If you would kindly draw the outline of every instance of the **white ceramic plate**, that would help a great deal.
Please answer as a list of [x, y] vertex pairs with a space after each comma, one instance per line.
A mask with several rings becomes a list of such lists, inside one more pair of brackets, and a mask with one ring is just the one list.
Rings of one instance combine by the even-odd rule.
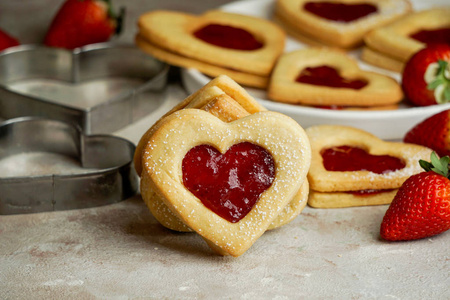
[[[248, 92], [258, 100], [263, 105], [268, 109], [286, 114], [294, 119], [305, 128], [313, 125], [324, 124], [332, 124], [345, 125], [357, 127], [372, 133], [383, 139], [390, 140], [395, 140], [402, 139], [407, 131], [424, 119], [445, 109], [450, 109], [450, 104], [430, 106], [426, 107], [408, 107], [402, 103], [399, 109], [390, 111], [340, 111], [314, 108], [280, 103], [268, 100], [264, 90], [248, 88]], [[231, 3], [221, 7], [221, 9], [232, 12], [250, 15], [270, 19], [273, 11], [274, 0], [245, 0]], [[197, 90], [207, 83], [211, 78], [201, 73], [195, 69], [182, 69], [182, 77], [185, 88], [191, 93]], [[348, 54], [359, 61], [361, 69], [376, 71], [400, 80], [400, 74], [388, 71], [366, 64], [358, 59], [361, 50], [355, 50]], [[432, 1], [414, 0], [412, 2], [415, 10], [420, 10], [436, 6], [449, 6], [448, 0], [434, 0]], [[306, 47], [306, 45], [288, 37], [285, 49], [286, 52]]]

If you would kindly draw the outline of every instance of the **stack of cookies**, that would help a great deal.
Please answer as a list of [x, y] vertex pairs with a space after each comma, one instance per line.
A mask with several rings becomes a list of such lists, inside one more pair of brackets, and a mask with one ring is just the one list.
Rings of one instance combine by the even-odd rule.
[[139, 32], [136, 37], [136, 45], [144, 51], [163, 61], [173, 65], [188, 68], [194, 68], [207, 75], [214, 77], [223, 74], [232, 77], [236, 82], [248, 86], [260, 88], [267, 87], [269, 76], [277, 59], [284, 49], [286, 34], [281, 28], [270, 21], [259, 18], [220, 11], [219, 10], [209, 11], [199, 16], [179, 12], [158, 10], [143, 14], [138, 21]]
[[333, 125], [318, 125], [306, 129], [311, 144], [312, 158], [308, 179], [310, 183], [310, 193], [308, 204], [313, 207], [322, 208], [329, 208], [387, 204], [392, 201], [398, 189], [407, 178], [422, 171], [418, 162], [420, 159], [427, 160], [431, 154], [431, 150], [425, 147], [413, 144], [384, 141], [369, 133], [352, 127]]
[[284, 115], [266, 111], [241, 87], [227, 76], [223, 75], [213, 80], [195, 93], [188, 97], [159, 120], [143, 135], [137, 147], [134, 160], [137, 173], [141, 175], [141, 195], [151, 212], [162, 225], [170, 229], [183, 232], [196, 231], [218, 254], [238, 256], [243, 253], [267, 230], [279, 227], [293, 220], [305, 207], [310, 187], [306, 178], [310, 163], [310, 145], [305, 132], [295, 121]]

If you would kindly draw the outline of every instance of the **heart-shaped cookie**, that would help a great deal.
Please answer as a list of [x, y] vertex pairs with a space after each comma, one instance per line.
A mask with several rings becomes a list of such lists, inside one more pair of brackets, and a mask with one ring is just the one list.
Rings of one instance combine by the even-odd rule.
[[269, 75], [278, 57], [284, 50], [285, 34], [283, 30], [270, 21], [249, 16], [219, 11], [209, 11], [199, 16], [173, 11], [151, 11], [141, 16], [138, 23], [139, 31], [136, 41], [137, 45], [144, 51], [149, 53], [161, 60], [178, 66], [196, 68], [208, 75], [213, 76], [224, 74], [228, 75], [240, 83], [257, 87], [263, 87], [267, 85]]
[[426, 159], [431, 155], [431, 150], [422, 146], [398, 142], [387, 142], [365, 131], [353, 127], [332, 125], [310, 126], [306, 131], [310, 140], [312, 155], [311, 168], [308, 174], [311, 191], [308, 204], [315, 207], [338, 207], [383, 204], [391, 202], [396, 191], [404, 181], [412, 175], [421, 172], [421, 168], [418, 162], [421, 159]]
[[398, 18], [411, 10], [411, 5], [409, 1], [405, 0], [368, 0], [364, 1], [358, 0], [318, 1], [304, 0], [277, 0], [275, 8], [275, 16], [286, 27], [291, 31], [298, 32], [303, 35], [319, 41], [328, 45], [344, 48], [349, 48], [357, 46], [362, 43], [365, 34], [377, 27], [384, 25]]
[[400, 86], [393, 78], [373, 72], [361, 70], [355, 60], [348, 56], [344, 52], [328, 48], [308, 48], [283, 54], [280, 58], [271, 76], [271, 80], [268, 90], [269, 98], [277, 101], [298, 104], [317, 106], [335, 105], [365, 107], [384, 106], [396, 104], [404, 97]]
[[[302, 128], [295, 121], [281, 114], [272, 112], [262, 112], [253, 114], [230, 123], [225, 123], [207, 112], [195, 109], [184, 109], [167, 116], [161, 126], [151, 136], [143, 153], [143, 165], [149, 179], [149, 185], [161, 198], [171, 211], [189, 227], [201, 235], [215, 250], [235, 256], [241, 255], [262, 235], [298, 191], [303, 183], [309, 168], [310, 152], [308, 139]], [[224, 154], [230, 147], [244, 141], [263, 148], [273, 159], [275, 170], [273, 182], [260, 196], [249, 212], [241, 219], [233, 223], [223, 218], [204, 205], [183, 183], [183, 160], [188, 152], [196, 146], [209, 145]]]

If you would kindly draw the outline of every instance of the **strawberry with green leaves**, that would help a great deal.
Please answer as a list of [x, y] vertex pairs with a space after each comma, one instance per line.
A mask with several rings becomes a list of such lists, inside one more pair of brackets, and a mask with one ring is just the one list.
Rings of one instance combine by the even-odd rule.
[[120, 32], [122, 20], [124, 15], [124, 10], [121, 10], [120, 14], [116, 15], [113, 11], [109, 0], [66, 0], [60, 8], [53, 20], [47, 32], [43, 43], [48, 46], [61, 48], [72, 49], [95, 43], [106, 42], [115, 34]]
[[414, 54], [407, 62], [402, 73], [402, 88], [407, 99], [413, 104], [419, 106], [426, 106], [450, 102], [450, 45], [446, 44], [431, 44]]
[[431, 163], [421, 160], [420, 164], [425, 171], [421, 173], [414, 175], [407, 179], [400, 188], [386, 212], [381, 224], [380, 234], [383, 239], [391, 241], [412, 240], [430, 237], [444, 232], [450, 228], [450, 185], [448, 163], [449, 165], [450, 157], [446, 156], [439, 159], [433, 151], [431, 158]]

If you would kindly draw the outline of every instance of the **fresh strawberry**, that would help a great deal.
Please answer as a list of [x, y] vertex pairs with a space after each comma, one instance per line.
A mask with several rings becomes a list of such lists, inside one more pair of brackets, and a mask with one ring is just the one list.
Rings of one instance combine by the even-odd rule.
[[380, 234], [382, 238], [389, 241], [410, 240], [425, 238], [439, 234], [450, 229], [450, 185], [448, 164], [450, 160], [450, 157], [446, 156], [439, 159], [433, 151], [431, 158], [431, 163], [421, 160], [420, 165], [427, 171], [412, 176], [406, 180], [400, 188], [389, 207], [381, 223]]
[[113, 13], [110, 1], [106, 0], [66, 0], [60, 8], [53, 20], [48, 30], [43, 43], [48, 46], [72, 49], [94, 43], [105, 42], [109, 40], [113, 35], [119, 33], [124, 13], [123, 8], [118, 16]]
[[1, 51], [7, 48], [19, 45], [20, 44], [18, 40], [14, 37], [5, 32], [0, 29], [0, 51]]
[[435, 151], [440, 156], [450, 155], [450, 110], [445, 110], [436, 114], [435, 114], [416, 125], [405, 134], [403, 141], [406, 143], [412, 143], [425, 146]]
[[402, 75], [402, 88], [407, 99], [415, 105], [420, 106], [426, 106], [450, 102], [450, 45], [446, 44], [431, 44], [414, 54], [408, 61], [405, 66]]

